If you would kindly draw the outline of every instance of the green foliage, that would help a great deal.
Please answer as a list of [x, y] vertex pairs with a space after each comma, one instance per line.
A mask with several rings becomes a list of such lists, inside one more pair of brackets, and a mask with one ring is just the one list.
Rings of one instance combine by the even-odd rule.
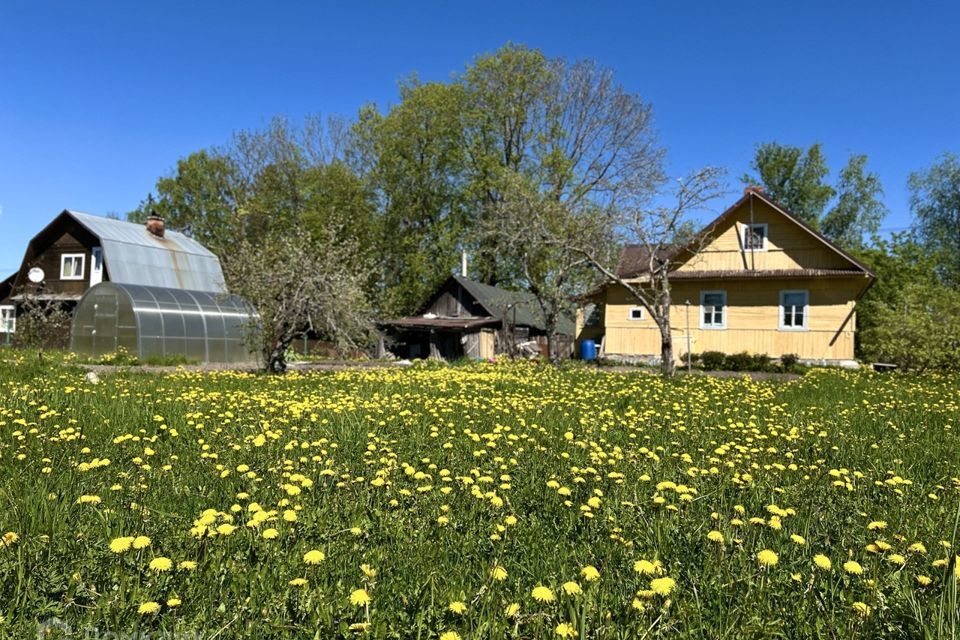
[[875, 361], [893, 363], [906, 370], [923, 371], [933, 369], [960, 371], [960, 293], [951, 287], [935, 284], [908, 283], [891, 300], [871, 306], [872, 322], [863, 332], [862, 343], [865, 356]]
[[709, 371], [720, 370], [724, 368], [726, 356], [723, 352], [715, 351], [706, 351], [699, 355], [699, 361], [703, 369]]
[[960, 158], [953, 154], [945, 153], [927, 171], [912, 173], [908, 182], [911, 193], [911, 209], [915, 217], [915, 230], [921, 243], [932, 253], [937, 256], [937, 274], [945, 284], [960, 288]]
[[887, 211], [882, 202], [883, 190], [877, 174], [865, 172], [867, 156], [863, 154], [851, 156], [847, 165], [841, 170], [836, 189], [838, 197], [837, 202], [823, 218], [821, 227], [824, 235], [846, 248], [862, 247], [864, 234], [876, 234]]

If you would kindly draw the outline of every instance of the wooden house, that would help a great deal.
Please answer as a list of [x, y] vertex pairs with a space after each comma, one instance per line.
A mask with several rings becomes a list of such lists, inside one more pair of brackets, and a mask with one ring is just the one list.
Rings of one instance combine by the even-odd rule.
[[166, 230], [162, 218], [152, 217], [143, 225], [68, 210], [58, 215], [29, 242], [18, 271], [0, 283], [0, 331], [15, 332], [17, 316], [26, 301], [31, 299], [59, 305], [71, 313], [87, 290], [103, 282], [223, 294], [226, 290], [219, 259], [196, 241], [178, 232]]
[[[675, 353], [680, 360], [688, 353], [717, 351], [729, 354], [745, 352], [776, 357], [792, 353], [807, 361], [853, 365], [856, 304], [876, 278], [869, 268], [763, 194], [759, 187], [749, 187], [738, 201], [698, 234], [693, 244], [667, 249], [661, 259], [669, 261], [672, 296], [671, 326]], [[616, 359], [657, 361], [660, 350], [659, 330], [649, 314], [623, 286], [611, 283], [600, 288], [591, 297], [592, 307], [584, 307], [578, 315], [578, 339], [596, 339], [603, 355]], [[649, 254], [642, 246], [629, 246], [622, 252], [618, 267], [618, 276], [631, 283], [643, 283], [649, 268]]]
[[[390, 350], [400, 358], [438, 358], [452, 360], [463, 357], [489, 359], [498, 354], [513, 353], [518, 346], [535, 344], [538, 351], [545, 354], [547, 331], [540, 308], [535, 298], [529, 293], [506, 290], [470, 280], [462, 276], [451, 276], [436, 290], [415, 315], [379, 323], [390, 343]], [[572, 351], [574, 324], [572, 318], [564, 317], [557, 325], [557, 352], [567, 358]]]

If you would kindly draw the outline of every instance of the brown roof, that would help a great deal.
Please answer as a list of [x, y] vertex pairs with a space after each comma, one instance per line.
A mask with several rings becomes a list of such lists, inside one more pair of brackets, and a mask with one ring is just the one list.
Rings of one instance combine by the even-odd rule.
[[[616, 270], [618, 277], [626, 279], [633, 278], [647, 272], [650, 266], [650, 247], [642, 245], [627, 245], [622, 252]], [[669, 261], [677, 252], [677, 247], [673, 246], [660, 247], [657, 258], [662, 262]]]
[[775, 269], [771, 270], [723, 270], [701, 271], [674, 271], [670, 273], [670, 278], [674, 280], [713, 279], [737, 279], [819, 277], [861, 277], [868, 276], [863, 271], [851, 269]]
[[411, 316], [382, 322], [383, 326], [445, 330], [458, 330], [476, 328], [485, 326], [498, 325], [501, 321], [497, 318], [488, 317], [480, 318], [468, 318]]

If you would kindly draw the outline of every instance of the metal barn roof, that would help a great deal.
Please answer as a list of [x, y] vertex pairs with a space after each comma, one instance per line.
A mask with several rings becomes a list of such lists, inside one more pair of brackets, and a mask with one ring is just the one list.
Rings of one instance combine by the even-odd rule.
[[122, 284], [140, 285], [208, 292], [225, 293], [226, 288], [219, 258], [195, 240], [179, 232], [167, 230], [162, 239], [151, 233], [142, 225], [69, 210], [66, 212], [100, 239], [103, 250], [103, 258], [111, 281]]

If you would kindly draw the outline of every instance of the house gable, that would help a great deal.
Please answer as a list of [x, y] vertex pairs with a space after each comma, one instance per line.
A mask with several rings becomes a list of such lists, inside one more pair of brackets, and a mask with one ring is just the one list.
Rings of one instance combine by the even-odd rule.
[[[873, 276], [869, 269], [807, 225], [752, 188], [744, 196], [698, 235], [697, 243], [707, 243], [697, 254], [688, 249], [678, 252], [675, 257], [677, 264], [674, 270], [678, 276], [694, 277], [698, 274], [731, 277], [767, 274], [782, 276], [797, 275], [829, 276], [834, 275], [850, 276], [854, 275]], [[750, 228], [755, 228], [757, 234], [751, 247]]]

